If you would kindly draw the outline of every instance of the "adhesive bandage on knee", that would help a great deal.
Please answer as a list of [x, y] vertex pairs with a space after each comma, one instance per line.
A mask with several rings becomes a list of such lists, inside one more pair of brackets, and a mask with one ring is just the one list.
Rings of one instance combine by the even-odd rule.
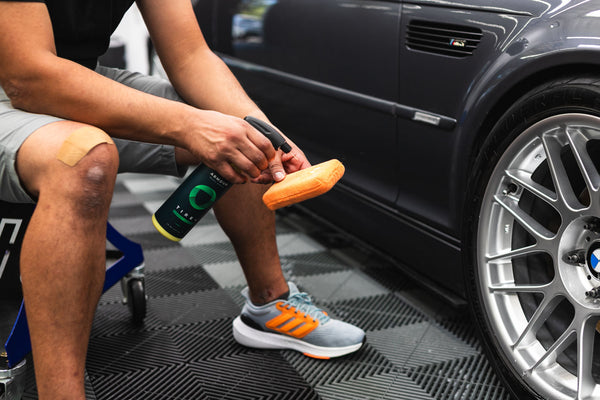
[[63, 143], [57, 154], [57, 159], [62, 162], [70, 166], [74, 166], [92, 149], [96, 146], [103, 143], [114, 144], [114, 143], [106, 133], [101, 129], [89, 126], [87, 126], [74, 130]]

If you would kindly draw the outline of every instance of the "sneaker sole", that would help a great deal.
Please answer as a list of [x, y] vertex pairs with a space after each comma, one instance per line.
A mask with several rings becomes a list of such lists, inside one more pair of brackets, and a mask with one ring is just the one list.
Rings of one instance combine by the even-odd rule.
[[248, 347], [264, 349], [289, 349], [298, 351], [309, 357], [325, 359], [347, 355], [360, 349], [364, 341], [354, 345], [342, 347], [325, 347], [313, 345], [304, 341], [280, 334], [269, 333], [260, 331], [250, 327], [243, 322], [239, 316], [233, 322], [233, 335], [236, 341], [241, 344]]

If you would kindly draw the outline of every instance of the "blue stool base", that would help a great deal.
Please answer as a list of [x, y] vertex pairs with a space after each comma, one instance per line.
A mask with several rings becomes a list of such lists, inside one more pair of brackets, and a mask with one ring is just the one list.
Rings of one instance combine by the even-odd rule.
[[[142, 264], [144, 260], [142, 248], [139, 244], [129, 240], [122, 235], [108, 222], [107, 229], [107, 240], [124, 255], [107, 269], [103, 291], [104, 293], [136, 267]], [[24, 304], [22, 301], [18, 315], [12, 330], [5, 344], [9, 367], [14, 369], [31, 351], [31, 343]]]

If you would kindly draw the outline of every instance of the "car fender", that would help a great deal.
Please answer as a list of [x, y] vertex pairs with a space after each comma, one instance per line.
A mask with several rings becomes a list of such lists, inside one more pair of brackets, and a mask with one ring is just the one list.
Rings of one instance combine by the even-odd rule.
[[[547, 14], [537, 19], [532, 20], [528, 27], [512, 37], [503, 47], [503, 51], [479, 77], [473, 84], [470, 92], [465, 101], [463, 111], [457, 119], [457, 137], [453, 151], [453, 168], [463, 168], [453, 176], [460, 176], [462, 185], [456, 193], [464, 195], [467, 183], [468, 173], [483, 141], [497, 120], [517, 99], [535, 86], [559, 75], [580, 73], [600, 66], [600, 13], [597, 6], [582, 3], [558, 15]], [[576, 22], [586, 17], [590, 20], [579, 24], [564, 22], [573, 17], [576, 13]], [[456, 203], [461, 208], [464, 198]], [[471, 149], [467, 159], [465, 149]]]

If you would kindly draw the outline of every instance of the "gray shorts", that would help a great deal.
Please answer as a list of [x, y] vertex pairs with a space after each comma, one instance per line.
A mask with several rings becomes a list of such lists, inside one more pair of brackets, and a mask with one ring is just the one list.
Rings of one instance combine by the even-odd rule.
[[[34, 114], [13, 108], [6, 94], [0, 86], [0, 200], [16, 203], [30, 203], [34, 201], [22, 187], [15, 168], [16, 154], [23, 142], [36, 130], [49, 123], [62, 120], [48, 115]], [[175, 161], [174, 146], [160, 145], [113, 138], [119, 152], [120, 161], [119, 172], [155, 173], [179, 176], [184, 176], [186, 168], [177, 165]], [[152, 77], [137, 73], [99, 66], [96, 71], [103, 75], [126, 85], [151, 94], [178, 101], [183, 101], [168, 81], [157, 77]]]

